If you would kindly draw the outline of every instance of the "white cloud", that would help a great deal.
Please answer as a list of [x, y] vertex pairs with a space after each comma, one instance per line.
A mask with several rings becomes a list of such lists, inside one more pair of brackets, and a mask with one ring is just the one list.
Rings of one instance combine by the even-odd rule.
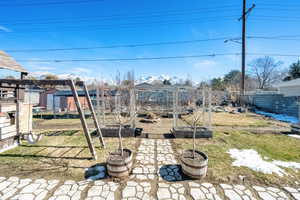
[[11, 32], [11, 30], [4, 26], [1, 26], [0, 24], [0, 31], [9, 32]]

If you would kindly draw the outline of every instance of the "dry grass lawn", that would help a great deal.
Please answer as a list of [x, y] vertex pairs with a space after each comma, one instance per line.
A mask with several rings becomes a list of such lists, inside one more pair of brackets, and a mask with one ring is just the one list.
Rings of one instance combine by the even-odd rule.
[[[270, 127], [275, 126], [284, 127], [288, 127], [288, 124], [283, 122], [276, 121], [269, 118], [263, 117], [263, 116], [248, 112], [249, 113], [243, 113], [233, 114], [226, 112], [216, 113], [212, 112], [212, 125], [215, 126], [241, 127], [255, 128], [264, 127]], [[191, 119], [191, 116], [185, 116], [184, 119], [189, 120]]]
[[[106, 148], [104, 149], [100, 148], [100, 144], [98, 139], [94, 137], [94, 144], [96, 148], [98, 158], [97, 162], [89, 159], [91, 156], [83, 133], [80, 131], [70, 137], [69, 134], [63, 134], [60, 136], [44, 136], [40, 142], [34, 145], [31, 145], [24, 142], [23, 145], [0, 154], [0, 176], [12, 176], [36, 178], [43, 178], [50, 179], [50, 178], [66, 180], [66, 179], [79, 180], [83, 180], [85, 169], [94, 165], [105, 162], [109, 152], [111, 152], [118, 148], [118, 138], [104, 138], [106, 143]], [[135, 153], [138, 139], [132, 138], [123, 138], [124, 148], [129, 148]]]

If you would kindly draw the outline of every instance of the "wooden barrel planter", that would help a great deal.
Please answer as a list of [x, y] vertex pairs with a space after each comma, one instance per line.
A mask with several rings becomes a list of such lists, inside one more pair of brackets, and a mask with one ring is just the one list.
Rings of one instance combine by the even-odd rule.
[[181, 158], [182, 170], [184, 174], [192, 178], [199, 179], [200, 179], [206, 176], [207, 170], [208, 160], [208, 156], [202, 152], [198, 151], [195, 151], [195, 157], [193, 157], [193, 150], [185, 150], [181, 156]]
[[131, 172], [133, 164], [133, 158], [131, 150], [127, 149], [123, 149], [123, 156], [121, 156], [121, 151], [110, 153], [110, 154], [107, 160], [107, 169], [109, 176], [113, 177], [114, 178], [124, 178], [129, 176]]

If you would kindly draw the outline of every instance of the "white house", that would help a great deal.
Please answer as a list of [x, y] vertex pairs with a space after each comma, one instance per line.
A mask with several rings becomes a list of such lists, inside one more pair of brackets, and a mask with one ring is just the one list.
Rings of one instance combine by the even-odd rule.
[[274, 86], [279, 90], [280, 93], [287, 97], [292, 97], [292, 96], [296, 97], [300, 96], [300, 78], [296, 79], [289, 81], [282, 82]]

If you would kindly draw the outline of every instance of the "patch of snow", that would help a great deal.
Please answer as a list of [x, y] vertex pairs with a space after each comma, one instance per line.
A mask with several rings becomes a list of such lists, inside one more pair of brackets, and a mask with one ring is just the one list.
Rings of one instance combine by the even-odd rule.
[[247, 167], [255, 171], [261, 172], [267, 174], [277, 173], [279, 176], [283, 176], [285, 173], [283, 169], [272, 163], [263, 160], [261, 156], [259, 155], [257, 151], [251, 149], [241, 150], [235, 149], [231, 149], [226, 153], [228, 153], [236, 160], [231, 164], [234, 166], [240, 167], [242, 166]]
[[0, 153], [2, 153], [6, 151], [10, 150], [18, 146], [18, 144], [16, 141], [13, 145], [7, 146], [1, 149], [0, 148]]
[[259, 114], [270, 117], [277, 120], [290, 123], [297, 123], [300, 121], [296, 118], [298, 117], [288, 116], [290, 115], [279, 114], [271, 113], [263, 111], [258, 110], [254, 111], [258, 114]]
[[287, 162], [278, 160], [274, 160], [271, 162], [266, 161], [262, 159], [262, 158], [258, 153], [258, 152], [252, 149], [239, 150], [237, 149], [231, 149], [226, 153], [229, 153], [231, 157], [235, 159], [235, 160], [232, 164], [232, 166], [242, 167], [241, 166], [247, 167], [255, 171], [261, 172], [266, 174], [270, 174], [275, 173], [281, 176], [285, 175], [287, 173], [281, 167], [287, 168], [300, 169], [300, 163], [294, 162]]
[[288, 168], [300, 169], [300, 163], [294, 162], [288, 162], [276, 160], [274, 161], [272, 161], [272, 163], [278, 166]]
[[300, 135], [288, 134], [288, 136], [300, 139]]

